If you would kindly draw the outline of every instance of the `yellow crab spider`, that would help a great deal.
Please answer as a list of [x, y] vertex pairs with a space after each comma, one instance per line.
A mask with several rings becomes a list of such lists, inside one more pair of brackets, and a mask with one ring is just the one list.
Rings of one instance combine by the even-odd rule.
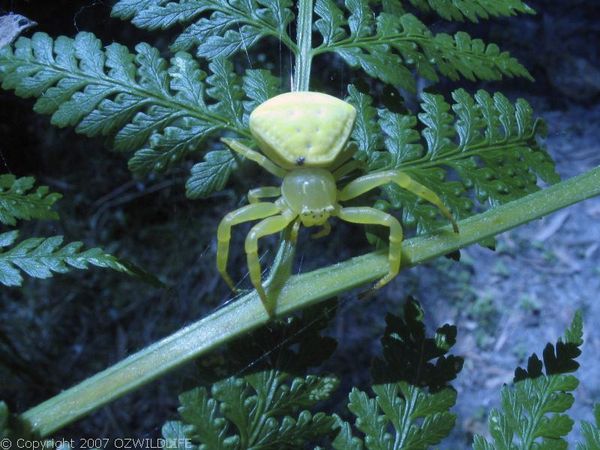
[[[229, 148], [260, 165], [270, 173], [283, 179], [281, 186], [259, 187], [248, 192], [249, 205], [228, 213], [218, 225], [217, 267], [219, 272], [232, 290], [236, 290], [233, 281], [226, 271], [232, 227], [244, 222], [260, 220], [249, 232], [245, 241], [245, 252], [251, 281], [268, 311], [269, 302], [261, 281], [261, 268], [258, 256], [258, 241], [262, 237], [280, 232], [292, 223], [296, 229], [301, 224], [306, 227], [323, 226], [313, 237], [325, 236], [330, 233], [329, 217], [335, 217], [351, 223], [381, 225], [389, 228], [389, 272], [375, 284], [374, 289], [382, 287], [398, 274], [401, 260], [402, 227], [395, 217], [372, 207], [344, 207], [341, 203], [357, 197], [379, 186], [394, 183], [436, 206], [451, 221], [454, 231], [458, 232], [457, 225], [449, 211], [435, 193], [399, 170], [385, 170], [361, 176], [339, 189], [335, 183], [358, 167], [352, 158], [355, 148], [347, 143], [355, 121], [356, 111], [352, 105], [326, 94], [313, 92], [292, 92], [276, 96], [261, 104], [251, 113], [249, 122], [250, 130], [262, 153], [253, 150], [234, 140], [221, 139]], [[262, 201], [269, 198], [277, 198], [273, 202]]]

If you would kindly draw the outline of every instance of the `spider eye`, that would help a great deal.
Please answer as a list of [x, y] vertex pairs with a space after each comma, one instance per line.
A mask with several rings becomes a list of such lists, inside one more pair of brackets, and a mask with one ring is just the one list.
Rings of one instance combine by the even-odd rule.
[[305, 157], [298, 157], [296, 160], [296, 164], [299, 166], [302, 166], [303, 165], [305, 161]]

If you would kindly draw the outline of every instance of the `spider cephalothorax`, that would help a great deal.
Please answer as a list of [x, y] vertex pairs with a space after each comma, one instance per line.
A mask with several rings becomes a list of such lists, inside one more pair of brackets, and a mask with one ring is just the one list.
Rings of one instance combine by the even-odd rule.
[[[358, 162], [352, 159], [354, 148], [348, 142], [354, 123], [356, 112], [352, 105], [329, 95], [313, 92], [291, 92], [274, 97], [255, 108], [250, 117], [250, 131], [264, 154], [259, 153], [234, 140], [222, 139], [231, 149], [254, 161], [274, 175], [283, 179], [281, 186], [261, 187], [250, 191], [248, 195], [250, 204], [227, 214], [218, 227], [217, 267], [220, 273], [231, 288], [235, 290], [233, 281], [226, 270], [232, 225], [261, 219], [248, 233], [245, 243], [250, 279], [268, 310], [269, 301], [261, 282], [261, 269], [258, 257], [258, 238], [284, 230], [289, 224], [324, 227], [314, 237], [326, 236], [330, 231], [329, 218], [333, 216], [352, 223], [381, 225], [389, 228], [389, 272], [373, 286], [379, 288], [398, 275], [401, 259], [402, 228], [397, 219], [391, 215], [372, 207], [345, 207], [340, 204], [382, 185], [392, 182], [434, 204], [452, 223], [454, 230], [459, 230], [450, 213], [435, 193], [398, 170], [386, 170], [370, 173], [355, 179], [339, 190], [336, 182], [358, 168]], [[259, 201], [266, 198], [277, 198], [274, 202]]]

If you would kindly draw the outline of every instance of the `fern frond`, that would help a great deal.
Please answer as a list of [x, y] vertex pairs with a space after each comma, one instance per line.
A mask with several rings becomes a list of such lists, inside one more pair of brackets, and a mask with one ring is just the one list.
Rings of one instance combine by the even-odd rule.
[[233, 377], [214, 384], [210, 393], [206, 389], [201, 387], [180, 395], [181, 406], [179, 411], [182, 421], [169, 424], [168, 430], [178, 430], [176, 434], [182, 434], [200, 450], [223, 450], [253, 448], [278, 449], [292, 449], [303, 448], [305, 444], [330, 433], [335, 423], [335, 418], [320, 412], [312, 414], [305, 408], [311, 408], [336, 387], [337, 381], [332, 384], [332, 379], [310, 375], [304, 378], [298, 377], [290, 379], [271, 372], [261, 372], [246, 380]]
[[[274, 77], [268, 70], [248, 70], [243, 78], [243, 89], [245, 96], [248, 100], [243, 101], [243, 112], [240, 106], [240, 101], [243, 96], [236, 79], [223, 77], [217, 78], [218, 73], [229, 74], [229, 66], [210, 77], [207, 81], [214, 83], [213, 88], [208, 93], [218, 99], [222, 99], [222, 104], [235, 105], [229, 112], [244, 124], [248, 122], [249, 115], [258, 105], [281, 93], [280, 78]], [[216, 150], [206, 153], [204, 161], [194, 165], [191, 170], [191, 174], [186, 183], [186, 196], [191, 199], [204, 198], [216, 191], [223, 189], [231, 174], [237, 166], [236, 156], [229, 150]], [[252, 145], [250, 141], [246, 145]]]
[[367, 162], [372, 170], [376, 165], [377, 157], [380, 153], [376, 151], [381, 147], [380, 135], [381, 137], [381, 131], [377, 122], [377, 109], [373, 106], [373, 102], [371, 97], [361, 92], [355, 86], [351, 85], [348, 88], [349, 97], [346, 100], [356, 108], [357, 114], [351, 137], [356, 142], [358, 149], [355, 158]]
[[438, 73], [455, 81], [460, 77], [472, 80], [498, 80], [505, 76], [532, 78], [528, 71], [514, 58], [507, 52], [501, 52], [497, 45], [484, 43], [481, 39], [472, 39], [466, 32], [459, 32], [452, 36], [444, 33], [434, 34], [412, 14], [397, 15], [398, 11], [389, 8], [394, 2], [386, 2], [381, 13], [375, 16], [366, 0], [346, 0], [345, 5], [348, 13], [343, 12], [332, 0], [318, 0], [314, 10], [321, 18], [314, 23], [324, 39], [314, 53], [335, 52], [351, 66], [364, 70], [367, 74], [384, 82], [415, 91], [415, 80], [411, 69], [415, 69], [422, 77], [437, 82]]
[[0, 234], [0, 283], [9, 286], [20, 286], [23, 281], [20, 271], [24, 272], [29, 276], [36, 278], [47, 278], [52, 277], [54, 273], [66, 273], [73, 269], [86, 269], [90, 266], [108, 268], [133, 275], [137, 273], [132, 268], [111, 255], [98, 248], [82, 250], [83, 244], [79, 242], [72, 242], [61, 247], [63, 240], [63, 236], [57, 236], [46, 238], [32, 238], [16, 243], [19, 233], [16, 230]]
[[[365, 436], [366, 447], [370, 449], [426, 449], [438, 443], [449, 434], [454, 425], [455, 417], [449, 410], [456, 402], [456, 391], [447, 384], [462, 370], [463, 358], [446, 354], [455, 343], [456, 328], [446, 325], [438, 329], [435, 338], [427, 338], [423, 321], [423, 311], [415, 300], [409, 298], [405, 304], [403, 318], [389, 314], [386, 319], [387, 325], [382, 341], [384, 359], [376, 361], [373, 370], [375, 384], [372, 388], [375, 398], [355, 388], [350, 393], [348, 407], [356, 418], [355, 425]], [[351, 434], [349, 424], [340, 422], [340, 433], [334, 442], [333, 449], [340, 450], [349, 448], [362, 449], [362, 441]]]
[[339, 431], [337, 435], [332, 444], [332, 448], [335, 450], [363, 450], [364, 446], [362, 440], [352, 435], [352, 429], [349, 423], [343, 421], [338, 417], [338, 424]]
[[186, 182], [186, 196], [191, 199], [205, 198], [212, 193], [223, 189], [232, 172], [234, 171], [237, 165], [235, 158], [231, 151], [227, 150], [217, 150], [208, 152], [205, 156], [204, 161], [196, 164], [192, 167], [190, 176]]
[[[472, 196], [478, 201], [478, 209], [495, 206], [521, 197], [538, 189], [538, 179], [551, 183], [559, 181], [552, 160], [538, 141], [544, 134], [544, 125], [540, 119], [533, 120], [531, 106], [520, 98], [514, 105], [500, 93], [491, 95], [481, 89], [474, 97], [462, 89], [452, 92], [453, 104], [447, 103], [442, 96], [424, 93], [418, 119], [424, 127], [419, 131], [416, 117], [394, 113], [384, 108], [378, 109], [378, 125], [384, 137], [383, 143], [375, 145], [365, 141], [362, 123], [369, 124], [369, 135], [374, 133], [374, 110], [365, 94], [358, 94], [351, 86], [347, 100], [358, 108], [357, 127], [353, 135], [361, 149], [366, 149], [357, 156], [368, 162], [370, 171], [386, 168], [400, 169], [439, 194], [458, 218], [465, 218], [477, 211]], [[413, 195], [393, 185], [383, 187], [384, 197], [396, 209], [402, 209], [402, 219], [406, 225], [416, 225], [419, 232], [428, 231], [439, 225], [435, 208], [417, 200]]]
[[548, 343], [544, 349], [543, 354], [543, 362], [539, 359], [535, 353], [528, 359], [527, 370], [519, 367], [515, 371], [514, 382], [521, 381], [527, 379], [534, 379], [543, 376], [542, 368], [546, 375], [562, 374], [574, 372], [579, 368], [579, 364], [575, 359], [580, 356], [581, 352], [580, 346], [583, 344], [583, 321], [581, 312], [577, 312], [573, 319], [571, 325], [565, 333], [564, 337], [559, 339], [555, 345]]
[[186, 28], [176, 39], [171, 47], [173, 51], [189, 50], [197, 46], [197, 55], [208, 59], [228, 57], [242, 50], [248, 50], [261, 39], [268, 36], [275, 37], [293, 49], [295, 45], [287, 33], [287, 26], [292, 21], [294, 16], [290, 8], [294, 2], [287, 0], [208, 0], [182, 0], [176, 1], [154, 0], [122, 0], [113, 5], [112, 16], [124, 19], [130, 19], [134, 25], [146, 29], [166, 29], [178, 24], [188, 24]]
[[[338, 385], [337, 378], [329, 376], [303, 375], [310, 366], [318, 365], [331, 354], [335, 347], [335, 340], [319, 335], [333, 314], [333, 308], [314, 308], [303, 313], [303, 317], [294, 317], [286, 322], [273, 322], [269, 327], [257, 330], [250, 336], [233, 343], [219, 359], [226, 363], [206, 370], [204, 378], [215, 381], [210, 390], [203, 387], [196, 388], [181, 395], [179, 413], [181, 421], [170, 422], [163, 427], [163, 436], [172, 442], [176, 436], [185, 438], [199, 449], [214, 450], [260, 448], [278, 450], [305, 448], [309, 442], [331, 435], [337, 421], [334, 417], [314, 410], [318, 403], [329, 398]], [[223, 374], [232, 372], [239, 375], [224, 378]], [[276, 349], [265, 354], [264, 348]]]
[[600, 448], [600, 404], [596, 404], [594, 407], [594, 415], [595, 423], [583, 422], [581, 427], [584, 441], [577, 444], [577, 450], [594, 450]]
[[[498, 448], [515, 449], [519, 448], [528, 449], [533, 448], [568, 449], [567, 442], [563, 439], [573, 428], [573, 420], [565, 412], [572, 406], [574, 399], [572, 393], [577, 387], [580, 381], [574, 376], [565, 374], [575, 371], [578, 366], [571, 363], [556, 366], [556, 360], [570, 361], [579, 354], [582, 343], [582, 315], [578, 312], [566, 334], [556, 345], [558, 355], [547, 360], [551, 363], [545, 366], [546, 374], [542, 374], [542, 365], [535, 353], [529, 360], [528, 373], [521, 369], [516, 371], [514, 386], [505, 386], [502, 390], [502, 410], [493, 409], [488, 421], [493, 444], [480, 436], [476, 436], [473, 446], [474, 450], [485, 450]], [[559, 349], [572, 348], [561, 357]], [[544, 353], [548, 351], [548, 345]]]
[[512, 16], [523, 13], [528, 14], [535, 14], [535, 11], [525, 3], [520, 0], [454, 0], [441, 2], [437, 0], [410, 0], [410, 3], [414, 6], [425, 12], [434, 11], [443, 18], [450, 21], [462, 21], [466, 19], [476, 23], [481, 19], [487, 19], [491, 17], [505, 17]]
[[212, 73], [209, 78], [190, 54], [179, 52], [167, 63], [155, 48], [143, 43], [136, 46], [136, 53], [132, 54], [124, 46], [114, 43], [102, 49], [100, 41], [89, 33], [80, 33], [73, 39], [60, 37], [55, 40], [42, 33], [37, 33], [30, 39], [20, 37], [13, 50], [9, 48], [0, 51], [0, 77], [3, 89], [13, 89], [20, 97], [39, 97], [34, 107], [36, 112], [52, 115], [52, 123], [60, 127], [74, 126], [77, 132], [90, 136], [107, 136], [113, 149], [124, 152], [135, 152], [129, 163], [130, 169], [139, 176], [152, 172], [163, 172], [191, 154], [200, 151], [204, 140], [218, 131], [231, 132], [246, 138], [250, 136], [247, 126], [248, 111], [244, 108], [245, 88], [248, 93], [248, 101], [250, 105], [265, 94], [272, 92], [278, 80], [266, 71], [249, 71], [243, 83], [234, 73], [231, 63], [217, 58], [208, 65]]
[[243, 102], [245, 112], [248, 116], [257, 106], [282, 92], [281, 80], [277, 77], [273, 76], [268, 70], [260, 69], [251, 69], [246, 71], [243, 81], [243, 89], [248, 100]]
[[52, 209], [53, 204], [63, 196], [57, 193], [49, 193], [48, 186], [39, 186], [32, 192], [35, 183], [35, 179], [31, 177], [27, 177], [17, 178], [13, 175], [9, 174], [0, 175], [0, 222], [9, 225], [15, 225], [17, 220], [28, 220], [32, 219], [53, 220], [58, 219], [58, 213]]

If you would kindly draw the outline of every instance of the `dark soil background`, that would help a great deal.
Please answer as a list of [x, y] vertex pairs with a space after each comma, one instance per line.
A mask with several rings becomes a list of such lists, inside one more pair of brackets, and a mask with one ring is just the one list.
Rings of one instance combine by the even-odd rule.
[[[87, 246], [99, 246], [160, 276], [169, 286], [161, 290], [107, 271], [93, 270], [42, 280], [27, 279], [22, 289], [2, 288], [0, 295], [0, 395], [13, 411], [23, 411], [214, 310], [230, 297], [214, 268], [216, 225], [223, 214], [239, 205], [245, 191], [264, 182], [261, 171], [249, 166], [225, 190], [204, 201], [187, 201], [183, 187], [191, 162], [164, 176], [134, 181], [126, 167], [126, 157], [108, 151], [100, 139], [90, 140], [77, 135], [70, 129], [59, 130], [31, 111], [33, 102], [18, 99], [10, 92], [0, 91], [0, 171], [32, 176], [65, 196], [57, 205], [63, 219], [56, 223], [36, 223], [23, 226], [23, 236], [65, 235], [66, 240], [83, 240]], [[369, 363], [378, 352], [386, 311], [399, 313], [404, 298], [410, 293], [420, 300], [432, 329], [447, 322], [458, 325], [459, 335], [455, 353], [465, 357], [465, 368], [454, 385], [459, 392], [457, 429], [442, 448], [455, 449], [470, 448], [472, 433], [485, 433], [486, 412], [499, 405], [501, 386], [511, 380], [515, 367], [561, 335], [577, 309], [584, 310], [586, 333], [573, 418], [591, 420], [593, 403], [600, 402], [600, 330], [597, 325], [600, 318], [600, 199], [593, 199], [499, 237], [496, 253], [476, 246], [463, 251], [460, 263], [442, 259], [401, 274], [373, 300], [359, 303], [353, 295], [345, 296], [329, 331], [341, 344], [324, 369], [343, 375], [342, 390], [354, 385], [367, 386]], [[477, 24], [452, 24], [429, 17], [429, 23], [439, 31], [466, 30], [513, 52], [530, 70], [537, 81], [507, 80], [497, 83], [459, 83], [469, 89], [501, 90], [511, 98], [525, 97], [548, 123], [549, 135], [546, 143], [564, 179], [600, 165], [600, 10], [597, 0], [531, 1], [540, 14]], [[59, 437], [157, 437], [163, 422], [176, 416], [177, 394], [195, 385], [198, 380], [196, 366], [190, 365], [106, 407], [61, 432]], [[0, 10], [18, 12], [40, 23], [36, 30], [72, 36], [79, 30], [93, 31], [107, 43], [117, 41], [133, 47], [140, 39], [166, 50], [171, 36], [167, 33], [147, 33], [109, 17], [111, 1], [86, 1], [0, 0]], [[370, 250], [359, 229], [338, 223], [332, 236], [313, 244], [302, 237], [298, 270], [306, 271]], [[340, 95], [355, 75], [338, 63], [321, 66], [316, 62], [314, 88]], [[263, 48], [285, 78], [289, 72], [289, 56], [276, 49]], [[230, 262], [235, 280], [243, 277], [244, 257], [237, 252]], [[446, 82], [434, 88], [445, 94], [458, 84]], [[241, 247], [243, 231], [234, 238], [233, 249]]]

